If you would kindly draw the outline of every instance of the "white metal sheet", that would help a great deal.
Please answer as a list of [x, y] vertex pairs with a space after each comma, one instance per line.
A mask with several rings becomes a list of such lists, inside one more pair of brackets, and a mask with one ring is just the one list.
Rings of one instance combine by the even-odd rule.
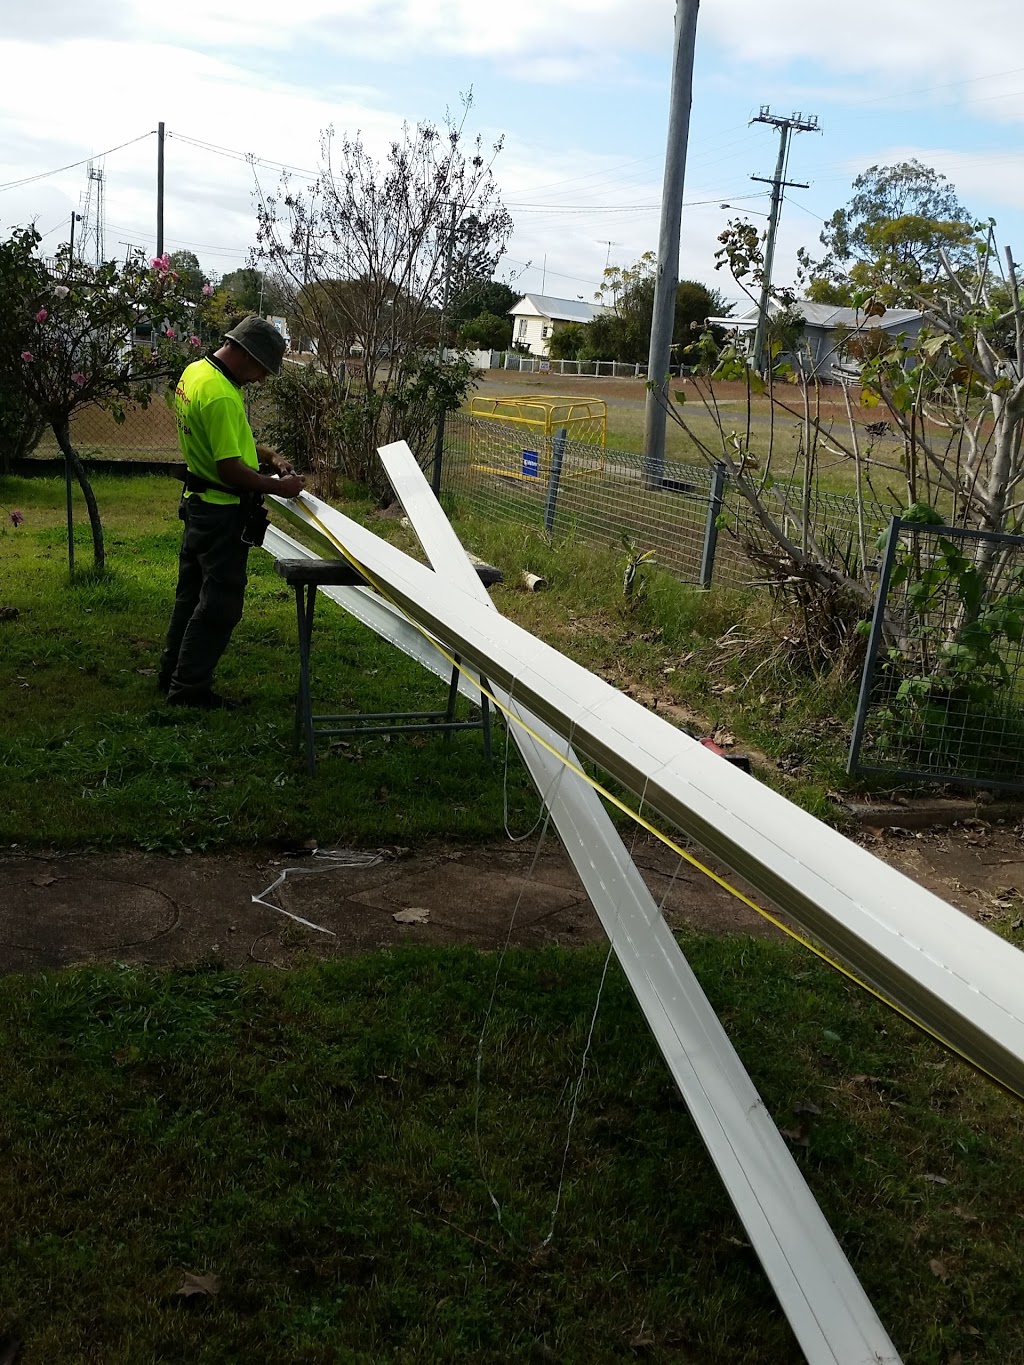
[[1024, 1022], [1020, 984], [1024, 962], [1016, 949], [762, 784], [749, 777], [485, 605], [466, 589], [442, 582], [431, 571], [327, 505], [304, 494], [295, 502], [321, 520], [382, 588], [413, 619], [472, 664], [584, 754], [741, 875], [915, 1017], [1015, 1091], [1024, 1094]]
[[[740, 1060], [595, 791], [520, 726], [510, 730], [587, 891], [683, 1097], [808, 1362], [895, 1362], [899, 1358]], [[405, 441], [379, 450], [384, 467], [435, 571], [494, 608]], [[545, 741], [578, 762], [570, 747], [539, 719], [511, 703], [522, 720]], [[498, 700], [508, 705], [508, 697], [498, 689]]]
[[[318, 587], [318, 591], [411, 658], [446, 681], [451, 677], [451, 663], [428, 636], [411, 624], [406, 616], [372, 590], [364, 587], [327, 585]], [[317, 554], [276, 526], [270, 525], [262, 547], [275, 558], [318, 558]], [[479, 704], [481, 693], [464, 671], [459, 678], [459, 692], [472, 703]], [[332, 559], [337, 558], [337, 549], [326, 539], [323, 544]]]

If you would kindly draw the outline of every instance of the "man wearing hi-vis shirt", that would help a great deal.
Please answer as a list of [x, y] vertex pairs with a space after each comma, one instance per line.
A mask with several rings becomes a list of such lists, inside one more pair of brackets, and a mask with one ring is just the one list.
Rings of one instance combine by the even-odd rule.
[[243, 612], [248, 549], [261, 543], [267, 523], [262, 496], [268, 492], [294, 498], [305, 484], [286, 459], [268, 447], [257, 447], [246, 414], [241, 388], [280, 373], [285, 349], [285, 339], [264, 319], [250, 315], [225, 335], [223, 345], [214, 353], [187, 366], [179, 381], [173, 399], [179, 443], [187, 468], [179, 513], [184, 525], [174, 606], [159, 669], [159, 685], [170, 705], [206, 709], [231, 709], [237, 705], [213, 690], [213, 673]]

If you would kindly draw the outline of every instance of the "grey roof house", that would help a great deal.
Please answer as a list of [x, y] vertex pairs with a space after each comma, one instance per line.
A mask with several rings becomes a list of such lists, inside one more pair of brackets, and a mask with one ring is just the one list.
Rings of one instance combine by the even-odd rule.
[[[804, 345], [799, 352], [788, 357], [792, 363], [810, 368], [810, 373], [825, 381], [843, 379], [857, 374], [857, 362], [846, 352], [845, 339], [847, 334], [884, 332], [894, 338], [902, 334], [909, 340], [916, 337], [924, 323], [924, 314], [919, 310], [890, 308], [881, 316], [866, 317], [861, 309], [797, 300], [793, 307], [804, 319]], [[759, 309], [753, 308], [738, 317], [709, 319], [724, 328], [746, 332], [752, 337], [757, 324]], [[777, 302], [769, 301], [769, 312], [774, 316], [783, 310]]]

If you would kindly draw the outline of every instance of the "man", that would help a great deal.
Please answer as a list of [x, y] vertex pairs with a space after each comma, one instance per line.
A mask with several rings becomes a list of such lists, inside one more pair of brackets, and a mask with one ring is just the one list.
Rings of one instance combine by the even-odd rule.
[[159, 671], [159, 683], [169, 705], [228, 710], [236, 706], [212, 689], [213, 672], [242, 614], [250, 545], [261, 544], [266, 522], [262, 494], [270, 493], [294, 498], [305, 485], [287, 460], [267, 447], [257, 447], [247, 419], [241, 391], [245, 384], [262, 382], [281, 371], [285, 340], [268, 321], [249, 315], [225, 335], [223, 344], [215, 353], [189, 365], [180, 378], [173, 399], [179, 443], [188, 469], [179, 514], [184, 523], [175, 601]]

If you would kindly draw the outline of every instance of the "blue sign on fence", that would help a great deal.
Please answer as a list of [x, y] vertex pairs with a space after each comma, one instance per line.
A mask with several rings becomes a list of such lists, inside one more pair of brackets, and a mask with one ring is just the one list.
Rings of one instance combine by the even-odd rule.
[[534, 478], [539, 478], [539, 456], [538, 452], [530, 450], [522, 450], [522, 473], [523, 477]]

